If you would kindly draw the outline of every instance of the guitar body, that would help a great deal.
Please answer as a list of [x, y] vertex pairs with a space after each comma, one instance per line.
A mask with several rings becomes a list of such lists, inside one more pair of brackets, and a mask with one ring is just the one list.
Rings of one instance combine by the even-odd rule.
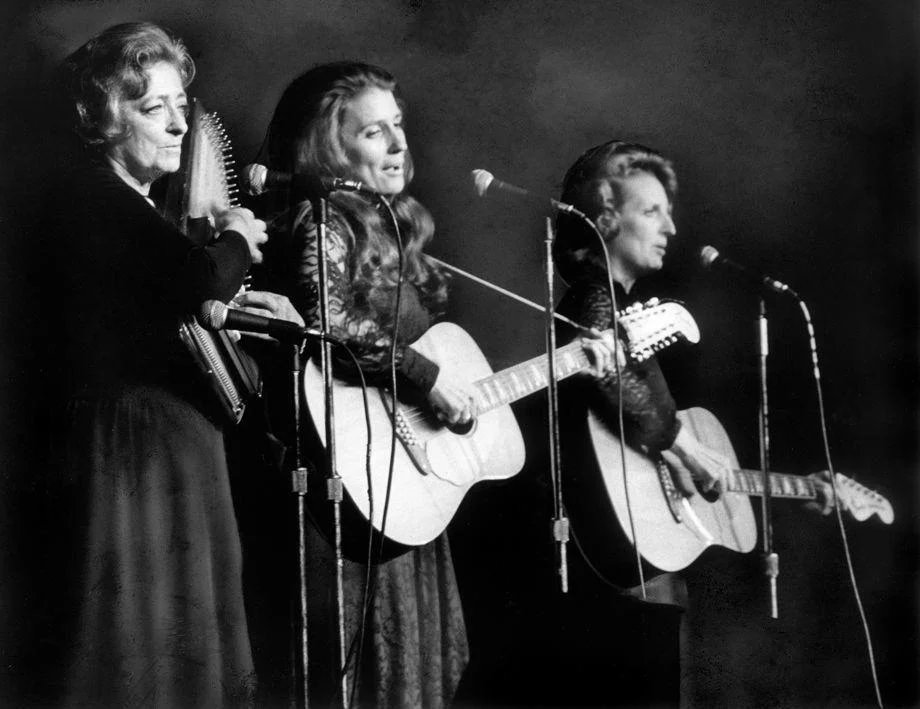
[[[464, 428], [444, 426], [435, 418], [426, 402], [409, 401], [419, 393], [406, 386], [394, 412], [388, 391], [370, 387], [368, 406], [371, 434], [369, 442], [361, 387], [333, 381], [337, 467], [348, 504], [343, 507], [342, 533], [347, 555], [357, 559], [367, 559], [368, 543], [386, 557], [429, 542], [444, 531], [470, 487], [479, 481], [509, 478], [521, 471], [525, 458], [523, 439], [509, 404], [548, 386], [547, 356], [541, 355], [494, 373], [472, 338], [460, 326], [443, 322], [431, 328], [411, 347], [474, 385], [479, 414], [472, 424]], [[691, 315], [678, 302], [653, 300], [632, 306], [621, 313], [618, 320], [625, 335], [624, 350], [632, 361], [642, 361], [678, 340], [699, 341], [699, 331]], [[326, 445], [324, 385], [319, 367], [311, 361], [304, 371], [304, 394], [317, 439], [309, 444]], [[558, 381], [592, 367], [579, 339], [557, 348], [555, 374]], [[321, 530], [330, 530], [331, 504], [314, 497], [310, 508]], [[391, 478], [389, 477], [391, 443], [394, 429], [397, 437]], [[369, 447], [370, 473], [366, 462]]]
[[[756, 524], [748, 494], [725, 491], [715, 502], [708, 502], [701, 493], [685, 499], [671, 484], [666, 466], [627, 446], [625, 452], [627, 474], [625, 482], [622, 470], [620, 441], [592, 412], [588, 413], [588, 427], [603, 485], [615, 514], [610, 516], [607, 532], [612, 539], [622, 534], [631, 542], [633, 538], [629, 512], [631, 508], [639, 552], [647, 563], [660, 571], [677, 571], [687, 567], [710, 546], [719, 545], [740, 552], [753, 550], [757, 540]], [[726, 432], [713, 414], [703, 408], [692, 408], [678, 413], [678, 417], [703, 444], [725, 455], [733, 466], [737, 468], [737, 459]], [[602, 527], [595, 532], [605, 533]]]
[[[371, 423], [370, 470], [373, 510], [368, 492], [367, 454], [368, 438], [361, 387], [334, 380], [333, 390], [337, 468], [350, 499], [377, 532], [401, 545], [416, 546], [430, 542], [445, 530], [471, 486], [483, 480], [510, 478], [521, 470], [526, 456], [519, 426], [509, 406], [500, 406], [480, 415], [466, 431], [458, 432], [441, 424], [430, 412], [399, 402], [396, 411], [398, 436], [389, 493], [389, 506], [384, 526], [383, 513], [387, 494], [392, 430], [389, 391], [368, 387], [369, 418]], [[438, 323], [430, 329], [411, 347], [440, 365], [473, 381], [489, 376], [493, 371], [472, 338], [460, 327], [450, 323]], [[322, 374], [316, 363], [310, 361], [304, 372], [304, 392], [309, 412], [320, 441], [325, 445], [325, 405]]]

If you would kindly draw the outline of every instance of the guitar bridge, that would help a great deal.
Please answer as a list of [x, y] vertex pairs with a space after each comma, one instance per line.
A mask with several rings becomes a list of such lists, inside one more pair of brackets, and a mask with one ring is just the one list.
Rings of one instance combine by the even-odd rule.
[[381, 398], [387, 411], [391, 415], [396, 435], [416, 467], [424, 475], [429, 475], [433, 473], [427, 454], [411, 423], [407, 418], [402, 408], [398, 405], [394, 406], [390, 395], [381, 391]]
[[684, 498], [674, 484], [669, 468], [663, 459], [659, 456], [656, 461], [656, 468], [664, 496], [667, 501], [669, 510], [676, 523], [682, 523], [681, 505]]

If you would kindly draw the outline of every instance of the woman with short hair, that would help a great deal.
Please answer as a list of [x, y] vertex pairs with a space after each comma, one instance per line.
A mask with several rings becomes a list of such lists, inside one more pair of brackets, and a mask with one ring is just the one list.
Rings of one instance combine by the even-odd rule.
[[84, 141], [86, 160], [60, 177], [45, 230], [56, 305], [68, 313], [61, 322], [61, 380], [67, 399], [56, 456], [54, 492], [66, 505], [58, 520], [63, 533], [54, 540], [66, 556], [47, 621], [55, 622], [44, 641], [61, 651], [42, 658], [49, 663], [41, 693], [68, 706], [234, 706], [251, 702], [254, 677], [242, 595], [240, 544], [229, 485], [219, 409], [179, 336], [178, 321], [211, 298], [226, 302], [236, 294], [251, 263], [261, 260], [259, 246], [266, 240], [265, 225], [248, 210], [233, 208], [216, 215], [217, 238], [204, 246], [196, 245], [157, 212], [149, 191], [155, 180], [179, 169], [189, 101], [185, 90], [194, 75], [194, 63], [182, 42], [152, 23], [131, 23], [109, 27], [67, 58], [65, 69], [76, 130]]

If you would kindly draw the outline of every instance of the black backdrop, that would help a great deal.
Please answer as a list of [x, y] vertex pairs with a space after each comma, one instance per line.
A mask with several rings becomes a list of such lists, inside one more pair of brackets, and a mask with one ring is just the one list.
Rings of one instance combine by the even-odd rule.
[[[675, 160], [682, 184], [676, 211], [679, 233], [658, 286], [687, 300], [701, 327], [704, 341], [685, 359], [697, 383], [678, 390], [681, 402], [705, 404], [724, 421], [743, 464], [756, 465], [756, 378], [752, 324], [757, 302], [698, 270], [693, 254], [706, 242], [793, 285], [809, 304], [816, 326], [835, 466], [890, 497], [898, 517], [892, 528], [874, 522], [848, 527], [856, 571], [874, 636], [883, 694], [893, 706], [917, 703], [917, 296], [916, 11], [912, 1], [782, 0], [765, 5], [724, 0], [646, 3], [562, 0], [452, 3], [415, 0], [191, 3], [148, 2], [15, 2], [4, 5], [0, 195], [2, 334], [0, 341], [1, 538], [0, 605], [5, 619], [14, 614], [30, 533], [15, 525], [16, 493], [30, 476], [36, 353], [32, 350], [29, 289], [20, 264], [36, 256], [22, 226], [35, 214], [42, 172], [57, 156], [43, 83], [58, 60], [98, 30], [116, 22], [149, 18], [176, 31], [191, 47], [200, 71], [191, 91], [223, 116], [242, 162], [254, 158], [274, 104], [288, 80], [314, 63], [356, 57], [386, 66], [399, 77], [408, 103], [409, 140], [419, 169], [412, 190], [433, 212], [440, 228], [432, 253], [535, 300], [542, 298], [540, 217], [476, 200], [469, 187], [469, 169], [483, 167], [512, 182], [552, 196], [567, 166], [585, 148], [617, 135], [654, 145]], [[779, 622], [768, 620], [755, 558], [710, 554], [690, 574], [695, 613], [691, 635], [691, 693], [707, 705], [872, 704], [872, 693], [862, 639], [834, 525], [778, 504], [775, 533], [782, 561]], [[538, 402], [518, 407], [530, 444], [528, 469], [519, 480], [475, 490], [451, 527], [475, 656], [515, 652], [514, 639], [492, 637], [493, 621], [515, 605], [513, 577], [544, 579], [531, 596], [553, 596], [552, 568], [521, 568], [525, 560], [543, 563], [546, 537], [539, 478], [543, 473], [542, 413]], [[771, 300], [771, 391], [774, 468], [799, 473], [824, 468], [804, 329], [794, 307]], [[456, 282], [451, 317], [473, 334], [496, 369], [524, 359], [542, 348], [541, 317], [472, 284]], [[4, 649], [4, 664], [15, 672], [16, 652]]]

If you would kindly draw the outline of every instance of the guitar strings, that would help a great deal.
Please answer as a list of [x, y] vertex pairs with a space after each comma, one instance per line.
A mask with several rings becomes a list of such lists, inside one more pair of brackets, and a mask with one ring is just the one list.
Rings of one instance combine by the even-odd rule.
[[[627, 356], [633, 358], [643, 355], [647, 350], [678, 336], [680, 329], [673, 326], [659, 325], [657, 331], [639, 336], [635, 333], [630, 334]], [[538, 380], [535, 384], [532, 380], [526, 383], [533, 391], [512, 391], [510, 399], [496, 384], [496, 390], [500, 393], [496, 401], [491, 401], [488, 394], [480, 394], [481, 403], [485, 403], [488, 410], [511, 403], [532, 393], [540, 388], [548, 386], [545, 380]], [[544, 354], [492, 374], [472, 383], [480, 387], [488, 380], [498, 375], [513, 378], [516, 374], [526, 381], [533, 368], [544, 359]], [[564, 354], [575, 357], [574, 369], [563, 374], [559, 379], [565, 378], [591, 365], [581, 344], [576, 341], [558, 348], [557, 355]], [[425, 408], [411, 405], [399, 405], [402, 418], [408, 423], [416, 423], [430, 417]], [[641, 312], [655, 314], [660, 306], [652, 299], [642, 306]], [[591, 331], [589, 327], [579, 326], [582, 331]], [[617, 313], [621, 320], [629, 314]], [[637, 336], [637, 342], [633, 344], [633, 336]], [[568, 321], [563, 315], [559, 318]]]

